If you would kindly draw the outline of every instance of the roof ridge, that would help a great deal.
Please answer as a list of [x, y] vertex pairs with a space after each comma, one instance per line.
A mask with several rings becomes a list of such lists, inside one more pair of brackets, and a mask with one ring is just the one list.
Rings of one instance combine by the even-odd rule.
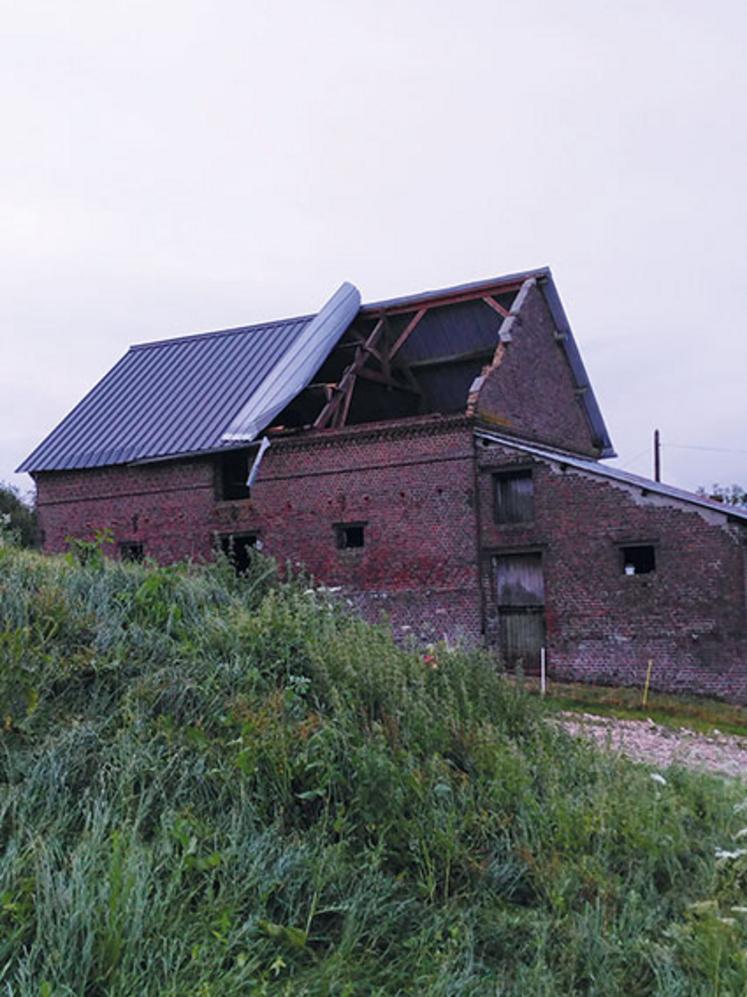
[[541, 267], [449, 286], [441, 288], [434, 288], [391, 298], [362, 303], [361, 311], [380, 310], [412, 303], [414, 307], [429, 300], [465, 293], [478, 295], [482, 290], [487, 291], [492, 288], [520, 283], [531, 278], [541, 279], [552, 277], [549, 265]]
[[[461, 291], [468, 292], [475, 291], [504, 283], [508, 284], [533, 277], [537, 278], [550, 277], [551, 271], [548, 266], [537, 268], [456, 285], [417, 292], [390, 299], [370, 302], [362, 302], [360, 308], [364, 312], [370, 309], [377, 309], [411, 301], [415, 303]], [[129, 346], [129, 351], [145, 350], [175, 343], [187, 342], [202, 338], [235, 335], [313, 319], [317, 313], [309, 314], [278, 319], [273, 319], [247, 325], [218, 330], [207, 330], [203, 332], [172, 336], [162, 339], [133, 344]]]
[[315, 312], [310, 314], [260, 322], [249, 325], [217, 330], [213, 330], [170, 337], [163, 339], [144, 342], [130, 345], [129, 352], [151, 349], [176, 343], [190, 342], [197, 339], [226, 336], [242, 334], [300, 322], [308, 322], [314, 318]]

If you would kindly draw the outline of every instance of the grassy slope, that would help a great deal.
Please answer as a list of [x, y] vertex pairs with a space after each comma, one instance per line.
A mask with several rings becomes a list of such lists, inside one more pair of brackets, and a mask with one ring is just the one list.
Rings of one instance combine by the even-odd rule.
[[735, 838], [747, 819], [736, 785], [672, 770], [662, 786], [645, 770], [600, 754], [543, 724], [540, 703], [505, 682], [482, 656], [440, 651], [435, 669], [299, 583], [279, 584], [264, 561], [250, 579], [236, 581], [226, 569], [159, 569], [92, 562], [84, 567], [0, 547], [0, 838], [0, 988], [14, 994], [126, 995], [339, 994], [741, 994], [747, 990], [747, 915], [730, 909], [745, 904], [746, 856], [716, 860], [717, 848], [736, 849]]

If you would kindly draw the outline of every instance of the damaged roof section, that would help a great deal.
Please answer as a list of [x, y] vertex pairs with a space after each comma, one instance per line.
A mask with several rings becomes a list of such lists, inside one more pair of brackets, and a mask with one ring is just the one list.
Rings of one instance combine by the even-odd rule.
[[428, 414], [453, 414], [466, 411], [470, 385], [492, 357], [500, 340], [500, 329], [521, 284], [491, 286], [472, 297], [460, 292], [452, 298], [444, 294], [416, 298], [364, 306], [305, 392], [278, 419], [287, 428], [310, 426], [319, 429]]
[[[345, 282], [316, 315], [134, 346], [25, 461], [19, 471], [49, 471], [158, 460], [247, 446], [263, 431], [310, 431], [425, 415], [467, 413], [472, 386], [512, 336], [521, 341], [519, 310], [528, 286], [540, 288], [555, 323], [555, 342], [562, 348], [600, 456], [610, 456], [614, 452], [548, 269], [543, 269], [362, 305], [356, 287]], [[534, 369], [529, 362], [526, 377], [531, 381]]]
[[[544, 388], [538, 383], [540, 372], [555, 370], [567, 394], [556, 403], [569, 406], [578, 412], [580, 449], [601, 457], [614, 456], [614, 450], [549, 270], [545, 268], [499, 278], [365, 305], [304, 394], [296, 398], [278, 420], [286, 429], [312, 427], [319, 429], [428, 414], [474, 413], [474, 394], [483, 374], [498, 367], [513, 338], [517, 345], [510, 347], [515, 375], [513, 383], [501, 377], [505, 389], [502, 402], [492, 390], [492, 401], [507, 417], [496, 420], [519, 435], [534, 435], [518, 414], [536, 409]], [[528, 343], [527, 334], [536, 321], [524, 306], [531, 293], [541, 298], [548, 323], [539, 331], [543, 352], [537, 353], [537, 334]], [[548, 413], [544, 425], [534, 429], [548, 433], [553, 414]], [[559, 424], [554, 435], [562, 435], [566, 427]], [[325, 405], [318, 412], [320, 397]]]

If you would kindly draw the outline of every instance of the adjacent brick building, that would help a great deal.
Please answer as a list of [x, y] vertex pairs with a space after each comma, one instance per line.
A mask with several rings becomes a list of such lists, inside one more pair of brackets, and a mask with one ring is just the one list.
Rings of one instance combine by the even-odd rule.
[[614, 452], [549, 271], [540, 271], [364, 306], [352, 285], [344, 285], [317, 315], [135, 347], [21, 466], [35, 477], [45, 550], [64, 550], [68, 536], [90, 537], [96, 529], [110, 528], [121, 557], [151, 556], [162, 562], [209, 559], [222, 547], [242, 569], [253, 546], [304, 566], [326, 584], [338, 586], [373, 619], [386, 612], [396, 632], [427, 640], [444, 636], [494, 646], [507, 662], [533, 669], [544, 646], [552, 676], [638, 684], [652, 658], [655, 687], [701, 692], [747, 701], [747, 513], [611, 468], [602, 461]]

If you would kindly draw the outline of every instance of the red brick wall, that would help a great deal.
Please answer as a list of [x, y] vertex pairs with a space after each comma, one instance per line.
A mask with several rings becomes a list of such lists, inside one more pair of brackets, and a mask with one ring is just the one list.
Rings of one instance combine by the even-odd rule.
[[598, 453], [581, 403], [575, 392], [575, 384], [561, 345], [555, 339], [556, 327], [541, 290], [535, 287], [530, 290], [511, 329], [512, 340], [499, 348], [500, 363], [495, 363], [486, 377], [475, 402], [475, 414], [483, 421], [527, 439], [543, 441], [569, 450], [594, 456]]
[[[234, 501], [217, 501], [211, 459], [38, 475], [37, 479], [39, 514], [47, 551], [64, 551], [67, 535], [90, 537], [97, 528], [109, 527], [117, 539], [143, 542], [145, 553], [165, 563], [185, 558], [210, 559], [215, 533], [258, 532], [264, 550], [281, 561], [298, 562], [324, 583], [340, 587], [370, 618], [389, 613], [395, 626], [418, 637], [480, 638], [480, 604], [476, 549], [473, 445], [470, 427], [465, 420], [428, 417], [398, 425], [363, 426], [298, 438], [277, 439], [266, 453], [250, 499]], [[365, 521], [365, 547], [339, 551], [333, 524]]]
[[165, 563], [189, 558], [200, 559], [209, 555], [211, 545], [209, 527], [215, 495], [212, 463], [203, 459], [144, 465], [139, 467], [118, 466], [89, 470], [41, 473], [36, 475], [38, 515], [44, 550], [55, 553], [65, 550], [67, 536], [90, 539], [97, 529], [110, 528], [116, 541], [131, 540], [144, 543], [146, 553]]
[[[653, 659], [653, 686], [663, 690], [696, 692], [747, 701], [747, 607], [745, 603], [745, 531], [718, 512], [711, 513], [626, 486], [613, 485], [603, 479], [542, 462], [532, 463], [534, 484], [534, 522], [498, 527], [493, 520], [493, 471], [514, 464], [527, 467], [526, 455], [496, 445], [480, 449], [480, 501], [488, 634], [495, 638], [497, 617], [491, 560], [496, 552], [526, 549], [542, 551], [545, 592], [549, 673], [555, 677], [621, 684], [643, 684], [648, 660]], [[656, 572], [625, 577], [619, 547], [638, 542], [656, 544]]]
[[[444, 636], [480, 639], [482, 614], [477, 565], [477, 520], [481, 520], [481, 565], [488, 637], [496, 637], [496, 611], [492, 580], [492, 556], [502, 550], [540, 549], [543, 554], [550, 674], [558, 677], [641, 685], [649, 658], [653, 658], [655, 688], [713, 694], [747, 702], [747, 608], [745, 604], [745, 534], [718, 511], [701, 513], [681, 504], [544, 462], [534, 462], [534, 518], [531, 524], [499, 527], [493, 522], [492, 472], [511, 463], [528, 464], [525, 456], [507, 447], [479, 448], [479, 488], [476, 496], [472, 433], [466, 420], [432, 418], [276, 440], [267, 452], [250, 500], [216, 501], [211, 459], [38, 475], [39, 516], [47, 550], [64, 550], [66, 535], [90, 537], [95, 529], [109, 527], [117, 539], [144, 542], [145, 552], [161, 561], [211, 558], [215, 533], [258, 532], [267, 553], [305, 565], [319, 580], [337, 586], [372, 619], [386, 611], [398, 632], [422, 639]], [[654, 575], [623, 576], [619, 546], [637, 542], [656, 543], [657, 569]], [[366, 543], [363, 549], [337, 550], [333, 526], [342, 522], [366, 522]]]

